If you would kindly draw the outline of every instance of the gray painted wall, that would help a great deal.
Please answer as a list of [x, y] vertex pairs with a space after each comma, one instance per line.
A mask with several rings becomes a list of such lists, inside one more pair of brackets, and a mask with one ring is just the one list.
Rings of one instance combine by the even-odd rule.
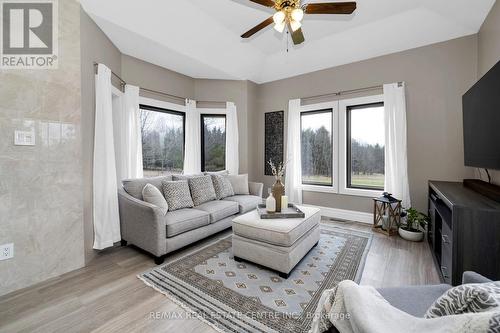
[[[128, 83], [134, 85], [144, 88], [167, 93], [173, 95], [188, 98], [194, 98], [195, 94], [195, 79], [149, 63], [136, 58], [125, 55], [121, 55], [122, 78]], [[167, 101], [176, 102], [175, 100], [170, 100], [161, 95], [140, 92], [143, 96]]]
[[[270, 187], [273, 181], [273, 177], [263, 176], [264, 120], [264, 112], [282, 110], [287, 110], [288, 100], [328, 93], [400, 81], [405, 81], [407, 85], [407, 103], [409, 180], [413, 205], [422, 211], [426, 211], [427, 181], [433, 179], [457, 181], [472, 175], [472, 171], [464, 167], [463, 158], [463, 145], [461, 96], [476, 80], [477, 48], [477, 36], [469, 36], [441, 43], [303, 75], [263, 84], [258, 86], [258, 110], [250, 115], [249, 141], [253, 144], [250, 167], [252, 179], [264, 182], [266, 187]], [[368, 198], [312, 192], [304, 192], [304, 201], [309, 204], [367, 212], [372, 212], [372, 201]]]
[[[82, 157], [81, 138], [82, 134], [80, 64], [80, 41], [78, 37], [80, 29], [80, 14], [78, 1], [59, 1], [59, 17], [65, 18], [59, 21], [59, 68], [51, 70], [0, 70], [0, 175], [0, 244], [14, 243], [14, 258], [0, 262], [0, 296], [84, 266], [82, 183]], [[34, 130], [36, 137], [35, 146], [13, 146], [14, 130]]]
[[[95, 72], [93, 63], [104, 63], [116, 74], [121, 75], [121, 54], [119, 51], [88, 15], [81, 8], [80, 16], [81, 69], [82, 141], [83, 191], [84, 225], [85, 263], [89, 263], [92, 260], [97, 252], [92, 249], [93, 245], [92, 187], [93, 151], [95, 112]], [[112, 83], [119, 88], [119, 83], [115, 78]]]
[[[484, 75], [488, 70], [500, 60], [500, 2], [497, 1], [490, 12], [482, 26], [478, 34], [478, 79]], [[491, 170], [492, 181], [500, 186], [500, 170]]]

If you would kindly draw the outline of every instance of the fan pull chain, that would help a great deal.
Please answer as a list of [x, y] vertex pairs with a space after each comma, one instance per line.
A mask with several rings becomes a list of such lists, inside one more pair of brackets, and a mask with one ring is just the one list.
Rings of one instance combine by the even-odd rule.
[[287, 28], [286, 34], [287, 32], [286, 45], [286, 51], [288, 54], [289, 50], [289, 32]]

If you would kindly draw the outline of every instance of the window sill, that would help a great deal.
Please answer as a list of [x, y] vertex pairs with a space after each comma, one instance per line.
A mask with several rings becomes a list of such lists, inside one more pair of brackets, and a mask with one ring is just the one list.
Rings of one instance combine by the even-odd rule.
[[331, 186], [311, 185], [305, 185], [305, 184], [301, 186], [302, 191], [313, 192], [330, 193], [334, 194], [338, 194], [338, 192], [335, 188]]
[[302, 185], [301, 190], [307, 192], [317, 192], [322, 193], [337, 194], [353, 196], [364, 197], [376, 198], [382, 196], [383, 190], [372, 190], [358, 189], [344, 188], [339, 191], [335, 188], [331, 186], [307, 185]]
[[347, 188], [343, 188], [338, 192], [341, 194], [356, 196], [367, 197], [376, 198], [381, 197], [384, 191], [382, 190], [375, 190], [363, 189]]

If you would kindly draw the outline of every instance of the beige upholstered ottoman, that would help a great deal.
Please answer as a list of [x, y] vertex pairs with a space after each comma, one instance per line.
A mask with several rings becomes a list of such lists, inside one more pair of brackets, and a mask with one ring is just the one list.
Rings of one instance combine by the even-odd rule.
[[288, 278], [289, 273], [306, 254], [318, 243], [320, 236], [319, 221], [320, 223], [320, 209], [311, 207], [300, 206], [299, 208], [305, 213], [305, 218], [277, 219], [260, 219], [258, 212], [255, 210], [235, 218], [232, 226], [233, 230], [232, 245], [233, 254], [236, 261], [241, 261], [242, 259], [259, 264], [278, 271], [280, 276], [284, 278]]

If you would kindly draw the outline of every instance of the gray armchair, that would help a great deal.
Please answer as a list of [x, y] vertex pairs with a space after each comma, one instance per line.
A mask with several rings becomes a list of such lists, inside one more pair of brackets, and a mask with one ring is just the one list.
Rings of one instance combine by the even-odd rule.
[[[433, 285], [411, 286], [404, 287], [378, 288], [377, 291], [393, 306], [407, 313], [416, 317], [423, 317], [429, 307], [445, 292], [453, 286], [446, 284], [440, 284], [438, 285]], [[462, 284], [491, 282], [491, 280], [477, 273], [469, 271], [463, 272]], [[328, 332], [333, 333], [338, 333], [337, 329], [334, 327]]]

